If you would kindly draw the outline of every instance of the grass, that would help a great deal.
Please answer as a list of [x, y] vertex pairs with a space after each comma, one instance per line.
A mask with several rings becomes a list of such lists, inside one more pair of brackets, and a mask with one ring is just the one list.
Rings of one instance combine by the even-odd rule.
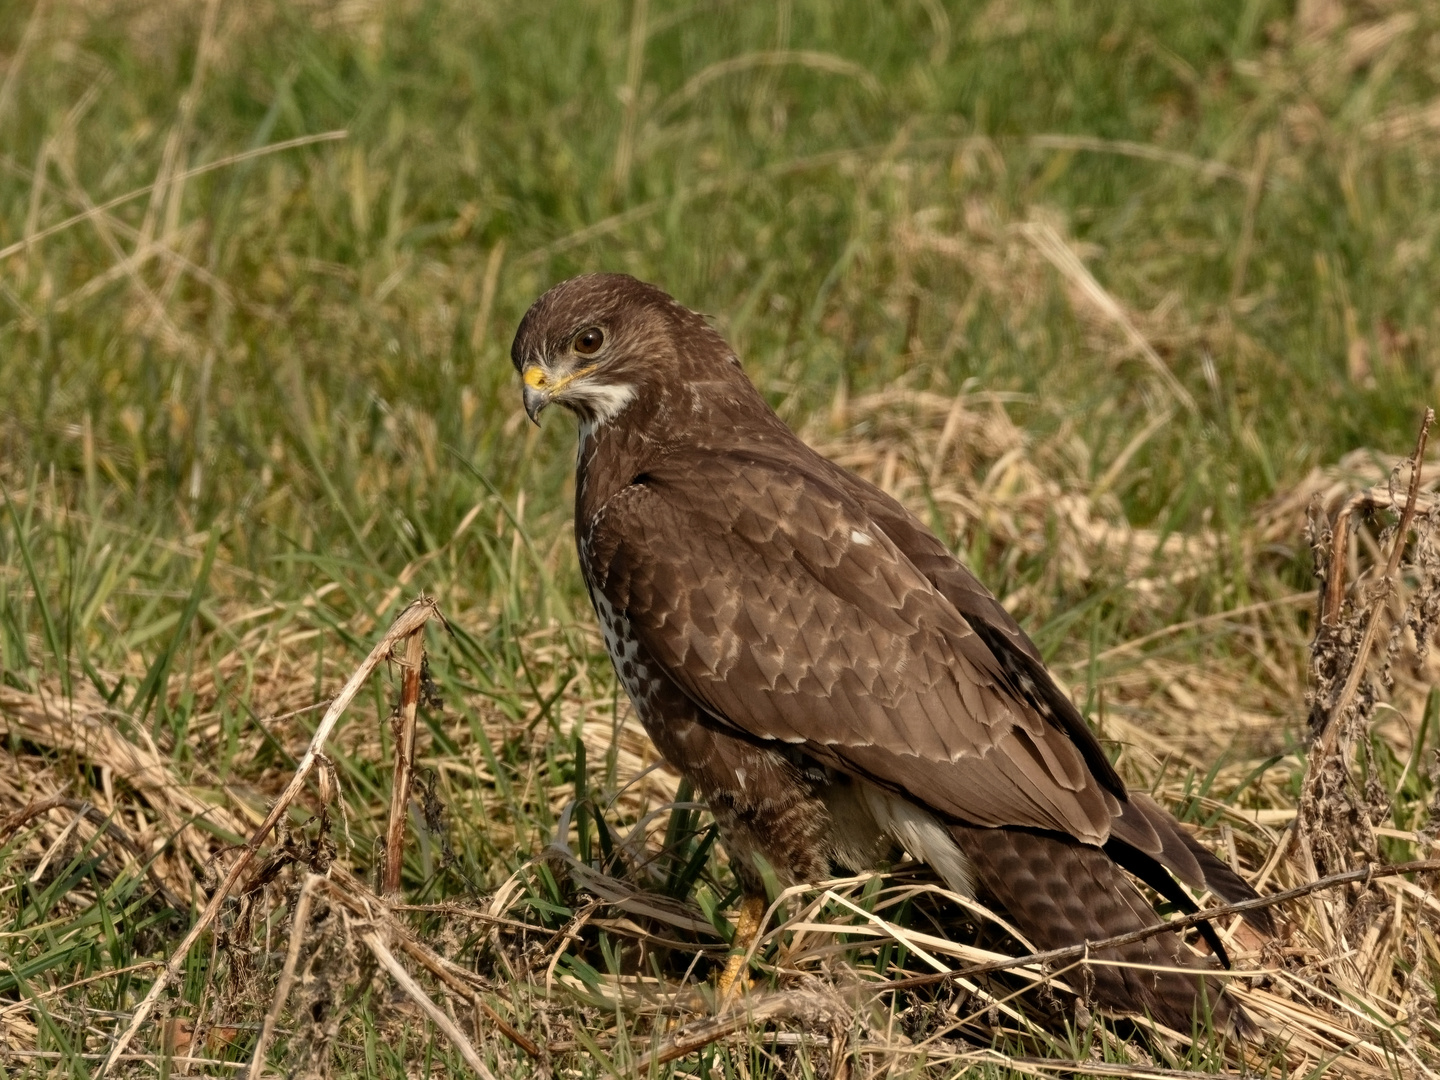
[[[1421, 406], [1435, 399], [1440, 267], [1439, 19], [1421, 2], [1147, 4], [586, 2], [517, 7], [446, 0], [164, 5], [0, 0], [0, 707], [10, 750], [0, 774], [0, 1058], [12, 1074], [87, 1076], [201, 905], [206, 882], [288, 779], [327, 699], [414, 594], [433, 595], [453, 628], [428, 639], [441, 708], [423, 712], [422, 781], [403, 891], [411, 905], [465, 904], [404, 916], [438, 951], [484, 976], [489, 1005], [584, 1076], [626, 1071], [674, 1013], [698, 946], [716, 955], [729, 931], [730, 878], [702, 811], [688, 807], [623, 706], [581, 590], [568, 526], [572, 432], [525, 423], [507, 352], [518, 317], [547, 284], [584, 269], [627, 270], [714, 316], [780, 413], [829, 453], [898, 493], [949, 541], [1022, 619], [1120, 757], [1122, 768], [1273, 888], [1326, 869], [1280, 843], [1304, 793], [1311, 568], [1305, 509], [1313, 494], [1331, 511], [1410, 451]], [[184, 1070], [183, 1054], [246, 1061], [274, 991], [303, 868], [329, 859], [367, 876], [389, 799], [391, 687], [369, 686], [327, 744], [337, 793], [326, 825], [317, 783], [288, 818], [290, 864], [224, 918], [225, 938], [193, 950], [163, 1018], [142, 1031], [131, 1072]], [[875, 1005], [809, 1005], [778, 1027], [825, 1035], [796, 1046], [737, 1036], [673, 1066], [726, 1076], [830, 1069], [829, 1046], [856, 1049], [856, 1070], [1009, 1076], [1085, 1059], [1215, 1070], [1225, 1059], [1208, 1041], [1174, 1059], [1118, 1026], [1062, 1038], [959, 999], [891, 996]], [[1335, 1053], [1354, 1071], [1436, 1069], [1434, 1015], [1419, 1004], [1440, 970], [1433, 910], [1396, 882], [1294, 915], [1289, 995], [1367, 1042], [1270, 1044], [1251, 1065], [1307, 1073]], [[335, 899], [317, 901], [309, 975], [278, 1027], [271, 1067], [317, 1062], [341, 1076], [462, 1070], [453, 1047], [390, 992]], [[1423, 857], [1440, 707], [1429, 662], [1402, 638], [1394, 676], [1350, 750], [1386, 858]], [[853, 910], [812, 892], [790, 909], [853, 931], [776, 933], [760, 959], [815, 975], [925, 967], [903, 942], [869, 943]], [[927, 881], [898, 874], [833, 892], [912, 931], [977, 941]], [[527, 1060], [480, 1021], [492, 1069], [528, 1076]], [[1350, 578], [1387, 546], [1378, 512], [1355, 541]], [[1430, 557], [1417, 547], [1403, 596], [1423, 601]], [[893, 1034], [941, 1033], [925, 1066]], [[1355, 951], [1338, 974], [1314, 950]], [[535, 862], [559, 834], [570, 854]]]

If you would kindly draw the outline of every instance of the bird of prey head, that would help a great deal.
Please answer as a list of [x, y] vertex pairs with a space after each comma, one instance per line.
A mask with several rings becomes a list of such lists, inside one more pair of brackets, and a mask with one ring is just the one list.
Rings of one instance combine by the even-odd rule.
[[564, 288], [549, 291], [523, 318], [512, 348], [512, 360], [522, 379], [524, 408], [534, 422], [551, 402], [565, 406], [586, 421], [604, 424], [635, 399], [638, 387], [659, 377], [673, 376], [681, 358], [675, 347], [674, 332], [679, 313], [677, 305], [657, 289], [634, 280], [611, 275], [590, 275], [569, 281]]
[[[703, 386], [709, 395], [729, 399], [739, 392], [747, 398], [753, 392], [734, 353], [702, 316], [683, 307], [655, 286], [624, 275], [592, 274], [571, 279], [540, 297], [523, 318], [511, 348], [512, 361], [523, 382], [523, 405], [533, 422], [550, 403], [558, 403], [576, 414], [586, 426], [605, 424], [638, 398], [645, 398], [639, 410], [651, 421], [680, 419], [671, 408], [680, 399], [693, 407], [696, 389]], [[715, 383], [730, 383], [728, 393]]]

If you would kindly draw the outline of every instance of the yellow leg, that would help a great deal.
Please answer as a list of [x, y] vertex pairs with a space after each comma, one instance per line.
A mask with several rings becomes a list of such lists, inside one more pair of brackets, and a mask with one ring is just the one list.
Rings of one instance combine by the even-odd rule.
[[719, 979], [716, 1006], [717, 1010], [723, 1009], [738, 987], [743, 989], [749, 982], [741, 977], [745, 967], [747, 955], [759, 932], [766, 905], [766, 898], [762, 895], [746, 895], [743, 899], [737, 919], [731, 950], [727, 964]]

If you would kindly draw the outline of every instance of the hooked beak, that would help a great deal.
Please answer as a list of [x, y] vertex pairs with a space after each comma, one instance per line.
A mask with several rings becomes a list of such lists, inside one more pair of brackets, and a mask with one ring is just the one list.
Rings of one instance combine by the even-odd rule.
[[557, 397], [566, 386], [589, 375], [597, 369], [597, 364], [592, 363], [554, 379], [538, 364], [529, 365], [522, 371], [524, 408], [532, 421], [538, 425], [540, 412]]
[[547, 388], [547, 378], [543, 370], [538, 366], [529, 366], [523, 371], [522, 378], [524, 384], [522, 396], [524, 408], [529, 419], [538, 426], [540, 413], [550, 402], [552, 394]]

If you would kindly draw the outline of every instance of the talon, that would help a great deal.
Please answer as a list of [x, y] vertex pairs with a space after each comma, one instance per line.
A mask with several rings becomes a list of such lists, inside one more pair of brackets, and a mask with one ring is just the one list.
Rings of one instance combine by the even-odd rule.
[[758, 936], [765, 907], [765, 896], [747, 895], [743, 900], [737, 917], [731, 950], [727, 963], [717, 982], [716, 1011], [722, 1011], [738, 990], [748, 990], [752, 983], [748, 977], [742, 977], [750, 950]]

